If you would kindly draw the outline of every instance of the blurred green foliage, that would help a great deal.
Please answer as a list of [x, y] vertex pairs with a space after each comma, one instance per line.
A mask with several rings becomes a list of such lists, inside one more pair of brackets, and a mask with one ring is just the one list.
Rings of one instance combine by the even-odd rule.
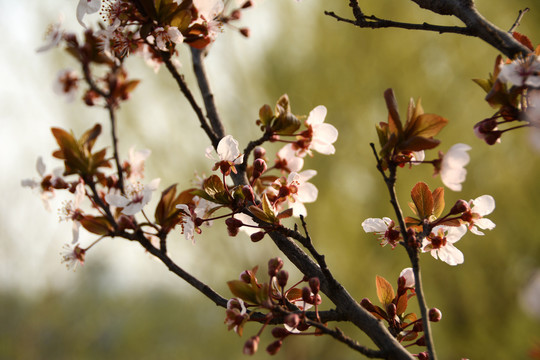
[[[539, 320], [529, 318], [519, 305], [519, 294], [532, 271], [540, 266], [540, 244], [538, 232], [540, 157], [530, 146], [526, 131], [504, 134], [501, 144], [490, 147], [474, 137], [471, 126], [493, 113], [483, 99], [484, 93], [470, 79], [488, 76], [498, 52], [477, 39], [454, 35], [390, 29], [372, 30], [355, 28], [323, 15], [325, 9], [351, 18], [348, 1], [271, 1], [259, 3], [246, 18], [262, 23], [253, 26], [254, 39], [246, 40], [228, 28], [209, 54], [209, 75], [220, 80], [214, 85], [215, 96], [229, 132], [244, 144], [259, 134], [255, 122], [260, 105], [274, 103], [281, 94], [288, 93], [294, 113], [306, 114], [319, 103], [328, 107], [327, 121], [340, 130], [335, 156], [318, 155], [306, 161], [306, 168], [318, 169], [314, 182], [320, 190], [318, 203], [307, 206], [309, 232], [336, 275], [358, 300], [366, 296], [375, 301], [375, 275], [382, 275], [394, 284], [400, 271], [408, 265], [404, 249], [380, 248], [375, 237], [364, 233], [360, 225], [365, 218], [393, 215], [384, 186], [375, 168], [369, 144], [376, 141], [375, 123], [387, 119], [382, 93], [388, 87], [394, 88], [404, 114], [409, 97], [421, 97], [425, 111], [439, 114], [451, 120], [440, 136], [442, 152], [458, 141], [472, 145], [467, 181], [461, 193], [445, 192], [448, 209], [458, 198], [469, 200], [486, 193], [494, 196], [498, 205], [491, 218], [498, 226], [481, 238], [469, 234], [456, 245], [465, 253], [465, 264], [453, 268], [426, 255], [421, 258], [428, 304], [442, 309], [443, 319], [432, 327], [440, 359], [506, 359], [525, 358], [529, 348], [540, 339], [538, 332]], [[104, 274], [93, 270], [92, 252], [88, 254], [86, 267], [77, 271], [80, 285], [68, 293], [54, 293], [29, 299], [6, 293], [0, 295], [0, 358], [11, 359], [185, 359], [239, 359], [244, 340], [260, 327], [248, 324], [243, 340], [225, 330], [224, 312], [191, 290], [186, 295], [165, 291], [113, 295], [95, 286], [95, 278]], [[164, 178], [162, 184], [177, 182], [186, 187], [194, 167], [209, 174], [208, 164], [199, 160], [207, 143], [187, 105], [179, 98], [174, 85], [162, 68], [156, 86], [149, 70], [133, 97], [133, 104], [122, 109], [120, 130], [129, 137], [121, 143], [126, 149], [131, 142], [147, 144], [154, 152], [148, 163], [149, 171]], [[240, 272], [279, 254], [270, 242], [252, 245], [246, 238], [226, 238], [224, 227], [217, 226], [199, 238], [193, 254], [202, 258], [196, 271], [226, 296], [225, 280], [235, 279]], [[486, 17], [502, 28], [510, 28], [520, 8], [532, 7], [519, 29], [536, 43], [540, 42], [540, 7], [533, 0], [501, 1], [481, 0], [476, 4]], [[300, 337], [288, 340], [275, 359], [353, 358], [354, 352], [328, 338]], [[432, 15], [408, 1], [367, 1], [362, 1], [365, 13], [402, 21], [458, 24], [457, 20]], [[429, 166], [399, 170], [398, 197], [407, 216], [410, 189], [419, 180], [427, 181], [432, 189], [442, 185], [439, 178], [432, 178]], [[369, 345], [369, 341], [356, 330], [344, 325], [347, 334]], [[268, 358], [263, 349], [271, 340], [265, 336], [256, 358]], [[271, 32], [263, 41], [256, 41], [258, 28]], [[189, 77], [188, 58], [183, 69]], [[433, 150], [427, 159], [437, 157]]]

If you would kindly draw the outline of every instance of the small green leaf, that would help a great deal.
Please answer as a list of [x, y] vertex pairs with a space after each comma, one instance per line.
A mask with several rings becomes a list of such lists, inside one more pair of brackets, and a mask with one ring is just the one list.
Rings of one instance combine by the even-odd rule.
[[254, 304], [258, 304], [257, 296], [256, 292], [251, 285], [244, 282], [240, 280], [233, 280], [227, 282], [228, 287], [233, 295], [249, 303]]

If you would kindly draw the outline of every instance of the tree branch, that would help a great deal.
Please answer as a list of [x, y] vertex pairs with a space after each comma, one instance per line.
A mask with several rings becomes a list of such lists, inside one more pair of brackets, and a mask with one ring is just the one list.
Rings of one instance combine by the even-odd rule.
[[223, 138], [225, 135], [225, 131], [222, 123], [219, 117], [214, 101], [214, 97], [211, 91], [204, 67], [204, 55], [203, 50], [191, 47], [192, 58], [193, 62], [193, 68], [204, 103], [207, 114], [207, 117], [214, 132], [219, 139]]

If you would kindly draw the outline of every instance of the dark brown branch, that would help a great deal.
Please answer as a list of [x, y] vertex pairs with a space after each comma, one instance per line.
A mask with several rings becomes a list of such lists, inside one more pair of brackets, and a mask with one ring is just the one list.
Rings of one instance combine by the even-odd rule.
[[217, 148], [218, 143], [221, 138], [215, 133], [208, 123], [201, 109], [198, 105], [196, 101], [188, 87], [183, 77], [177, 70], [173, 63], [172, 63], [170, 54], [161, 52], [162, 58], [167, 68], [177, 83], [181, 91], [188, 101], [195, 113], [200, 123], [201, 127], [205, 132], [209, 138], [215, 148]]
[[346, 22], [362, 28], [369, 28], [373, 29], [384, 28], [398, 28], [410, 30], [416, 30], [431, 31], [441, 33], [452, 33], [464, 35], [473, 36], [471, 30], [465, 27], [436, 25], [427, 23], [418, 24], [393, 21], [379, 18], [373, 15], [367, 16], [363, 15], [362, 19], [357, 19], [353, 20], [342, 17], [330, 11], [325, 11], [325, 15], [332, 17], [339, 21]]
[[205, 108], [207, 113], [207, 117], [214, 132], [219, 139], [223, 138], [225, 135], [225, 131], [216, 108], [213, 95], [210, 89], [210, 86], [206, 74], [204, 66], [204, 55], [202, 50], [191, 47], [192, 58], [193, 62], [193, 67], [201, 94], [203, 98]]

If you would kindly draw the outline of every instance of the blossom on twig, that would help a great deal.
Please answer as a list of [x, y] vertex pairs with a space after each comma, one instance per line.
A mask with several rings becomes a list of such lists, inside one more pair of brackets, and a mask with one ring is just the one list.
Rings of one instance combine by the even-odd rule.
[[464, 224], [458, 227], [440, 226], [434, 227], [430, 235], [423, 239], [422, 248], [423, 253], [429, 251], [434, 258], [445, 262], [450, 265], [455, 266], [464, 262], [464, 257], [462, 252], [453, 245], [460, 240], [467, 231], [467, 228]]

